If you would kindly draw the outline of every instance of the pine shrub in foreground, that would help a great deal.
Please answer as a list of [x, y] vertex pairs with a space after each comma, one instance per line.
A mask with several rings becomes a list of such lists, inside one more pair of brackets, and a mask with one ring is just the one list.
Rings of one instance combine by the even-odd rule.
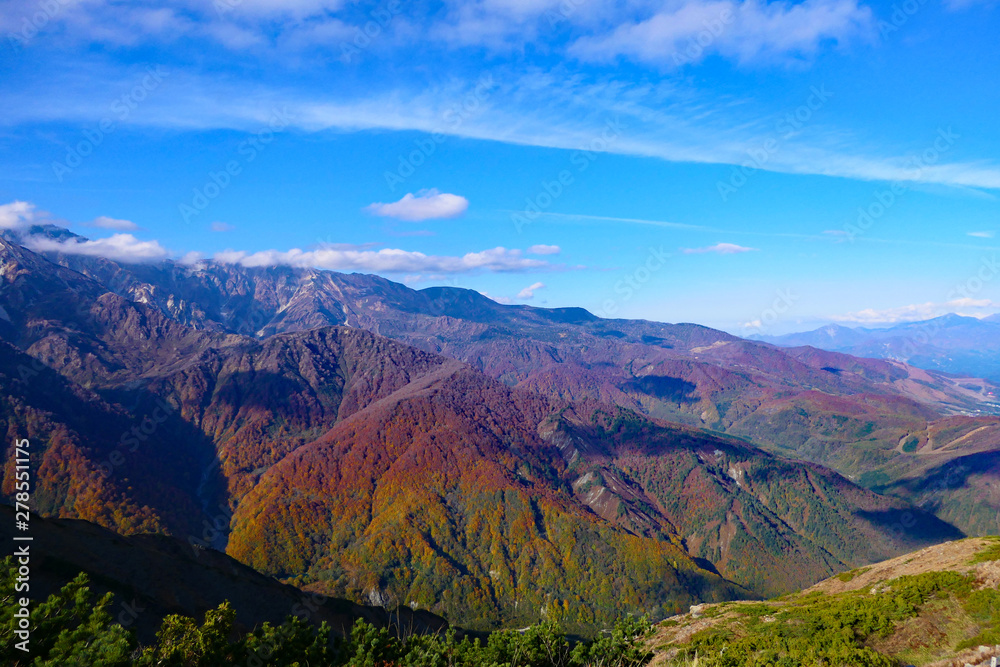
[[32, 610], [31, 654], [16, 650], [13, 632], [16, 567], [9, 557], [2, 562], [3, 576], [0, 585], [0, 664], [21, 667], [219, 667], [227, 665], [255, 667], [641, 667], [653, 657], [644, 644], [653, 627], [646, 619], [623, 618], [612, 630], [588, 642], [571, 642], [555, 623], [541, 623], [522, 631], [508, 630], [493, 632], [486, 641], [459, 638], [453, 629], [438, 635], [412, 635], [401, 639], [385, 628], [377, 628], [359, 619], [348, 638], [333, 637], [325, 623], [318, 628], [292, 615], [279, 627], [268, 623], [241, 637], [234, 636], [235, 613], [227, 602], [206, 613], [203, 623], [175, 614], [164, 619], [153, 646], [139, 646], [132, 633], [111, 620], [112, 593], [95, 601], [84, 573]]

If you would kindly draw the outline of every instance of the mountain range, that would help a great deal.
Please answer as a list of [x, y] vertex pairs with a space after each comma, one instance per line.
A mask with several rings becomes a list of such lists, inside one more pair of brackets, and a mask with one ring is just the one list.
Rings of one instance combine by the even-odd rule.
[[[826, 325], [813, 331], [776, 336], [755, 336], [752, 338], [787, 347], [808, 346], [864, 357], [900, 360], [921, 368], [962, 375], [981, 376], [996, 382], [1000, 381], [1000, 314], [980, 318], [950, 314], [940, 317], [879, 328], [851, 328], [835, 324]], [[993, 409], [1000, 409], [1000, 400], [994, 392]]]
[[[38, 511], [49, 516], [86, 519], [123, 534], [156, 532], [181, 537], [193, 549], [217, 548], [260, 571], [308, 590], [372, 604], [430, 610], [478, 629], [548, 618], [585, 629], [626, 613], [674, 614], [692, 603], [785, 593], [840, 571], [964, 534], [996, 534], [1000, 500], [1000, 419], [986, 415], [993, 383], [807, 347], [784, 349], [695, 325], [600, 319], [581, 309], [503, 306], [473, 291], [450, 288], [411, 289], [376, 276], [210, 262], [127, 264], [96, 257], [33, 253], [10, 238], [0, 239], [0, 422], [8, 440], [31, 438]], [[13, 491], [13, 455], [8, 449], [2, 493]]]

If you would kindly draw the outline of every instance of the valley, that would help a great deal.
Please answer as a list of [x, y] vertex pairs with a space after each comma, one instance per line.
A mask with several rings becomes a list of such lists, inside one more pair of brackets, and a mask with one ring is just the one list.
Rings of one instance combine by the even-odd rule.
[[[522, 625], [542, 616], [583, 632], [629, 613], [665, 618], [699, 602], [782, 595], [839, 572], [964, 535], [997, 532], [995, 420], [948, 415], [951, 407], [977, 400], [954, 382], [898, 364], [806, 349], [784, 351], [698, 326], [597, 319], [585, 311], [502, 306], [466, 290], [439, 288], [417, 292], [373, 276], [206, 265], [118, 265], [106, 259], [39, 255], [2, 240], [3, 320], [4, 429], [46, 443], [38, 452], [39, 508], [45, 515], [86, 519], [122, 533], [163, 532], [202, 546], [214, 545], [251, 567], [316, 593], [372, 604], [425, 609], [475, 629]], [[132, 416], [154, 425], [141, 441], [129, 437]]]

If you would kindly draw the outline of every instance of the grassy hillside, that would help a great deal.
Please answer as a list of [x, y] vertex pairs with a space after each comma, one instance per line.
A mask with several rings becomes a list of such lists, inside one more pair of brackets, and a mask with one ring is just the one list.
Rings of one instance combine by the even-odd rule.
[[793, 595], [766, 602], [737, 602], [693, 607], [689, 613], [663, 621], [651, 642], [656, 654], [653, 665], [697, 665], [701, 667], [743, 667], [771, 665], [823, 665], [885, 667], [907, 664], [919, 667], [960, 667], [966, 665], [989, 665], [993, 656], [1000, 656], [1000, 537], [989, 537], [950, 542], [864, 568], [846, 572]]

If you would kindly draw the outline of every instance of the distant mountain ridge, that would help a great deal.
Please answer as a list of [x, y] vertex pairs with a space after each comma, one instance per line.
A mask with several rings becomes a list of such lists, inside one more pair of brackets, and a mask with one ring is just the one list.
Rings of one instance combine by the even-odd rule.
[[[835, 324], [827, 325], [812, 331], [775, 336], [755, 336], [751, 338], [786, 347], [806, 345], [863, 357], [897, 360], [930, 370], [987, 378], [1000, 383], [1000, 314], [981, 318], [949, 314], [928, 320], [904, 323], [882, 328], [851, 328]], [[1000, 405], [1000, 397], [995, 400]]]

